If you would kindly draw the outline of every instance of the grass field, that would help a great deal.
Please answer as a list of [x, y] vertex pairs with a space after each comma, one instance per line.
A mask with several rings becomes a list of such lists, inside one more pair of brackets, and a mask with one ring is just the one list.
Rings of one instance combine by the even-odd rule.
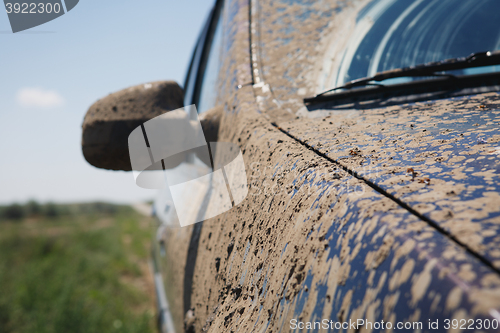
[[88, 204], [84, 205], [51, 205], [54, 214], [31, 213], [0, 221], [0, 333], [9, 332], [65, 332], [154, 332], [155, 313], [153, 280], [149, 271], [148, 261], [152, 219], [140, 215], [129, 207], [104, 204]]

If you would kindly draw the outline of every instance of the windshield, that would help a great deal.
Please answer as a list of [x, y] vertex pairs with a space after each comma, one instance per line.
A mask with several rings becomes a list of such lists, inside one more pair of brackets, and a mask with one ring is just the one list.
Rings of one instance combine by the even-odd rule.
[[[452, 58], [464, 57], [474, 52], [500, 50], [500, 0], [494, 0], [373, 0], [358, 13], [355, 28], [350, 43], [343, 52], [342, 59], [334, 82], [339, 86], [356, 79], [372, 76], [378, 72]], [[490, 67], [476, 68], [454, 71], [454, 74], [475, 74], [500, 70], [499, 65]], [[408, 81], [416, 78], [391, 79], [392, 83]]]

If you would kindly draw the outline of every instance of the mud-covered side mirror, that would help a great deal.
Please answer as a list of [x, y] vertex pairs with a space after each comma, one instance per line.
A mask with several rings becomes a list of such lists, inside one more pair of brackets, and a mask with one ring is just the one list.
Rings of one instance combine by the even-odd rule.
[[85, 158], [90, 164], [96, 167], [105, 169], [131, 171], [131, 165], [128, 148], [128, 135], [136, 128], [145, 122], [163, 113], [183, 107], [184, 94], [182, 88], [174, 81], [158, 81], [134, 86], [111, 94], [95, 102], [86, 113], [82, 127], [82, 151]]
[[[182, 108], [184, 96], [182, 88], [176, 83], [172, 81], [158, 81], [134, 86], [109, 95], [99, 100], [92, 105], [87, 112], [82, 127], [82, 151], [85, 158], [90, 164], [96, 167], [105, 169], [131, 171], [132, 167], [129, 152], [129, 135], [138, 127], [150, 120], [167, 112]], [[222, 114], [222, 107], [220, 106], [206, 112], [199, 118], [207, 142], [217, 142], [220, 118]], [[182, 162], [184, 156], [178, 156], [177, 164]]]

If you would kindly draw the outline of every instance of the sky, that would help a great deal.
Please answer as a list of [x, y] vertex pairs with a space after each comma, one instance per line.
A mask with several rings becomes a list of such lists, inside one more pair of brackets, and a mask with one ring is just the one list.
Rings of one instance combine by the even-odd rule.
[[174, 80], [182, 84], [195, 41], [214, 1], [208, 0], [189, 0], [183, 1], [161, 0], [81, 0], [75, 8], [59, 18], [26, 31], [13, 34], [5, 11], [0, 10], [0, 205], [34, 199], [43, 202], [79, 202], [100, 200], [123, 203], [154, 199], [157, 192], [136, 187], [131, 172], [100, 170], [88, 164], [81, 153], [81, 126], [86, 110], [98, 99], [126, 87], [158, 80]]

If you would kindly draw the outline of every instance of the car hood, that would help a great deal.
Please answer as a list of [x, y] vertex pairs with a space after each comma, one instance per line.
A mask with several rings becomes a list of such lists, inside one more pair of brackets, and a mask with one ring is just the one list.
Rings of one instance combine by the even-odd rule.
[[359, 11], [370, 1], [309, 1], [301, 2], [285, 0], [272, 1], [264, 0], [258, 2], [252, 9], [254, 21], [258, 22], [257, 28], [252, 31], [252, 38], [259, 47], [254, 57], [256, 92], [261, 107], [280, 129], [310, 149], [337, 163], [370, 186], [394, 200], [445, 235], [466, 248], [490, 267], [500, 271], [500, 131], [500, 95], [491, 93], [364, 110], [349, 110], [335, 111], [315, 106], [315, 111], [308, 111], [302, 99], [329, 88], [325, 78], [338, 60], [335, 55], [346, 46]]
[[367, 184], [386, 194], [442, 232], [486, 261], [490, 265], [500, 270], [500, 96], [497, 92], [446, 100], [441, 100], [360, 111], [337, 111], [319, 119], [298, 119], [278, 123], [281, 129], [305, 145], [337, 163], [356, 176], [365, 180]]

